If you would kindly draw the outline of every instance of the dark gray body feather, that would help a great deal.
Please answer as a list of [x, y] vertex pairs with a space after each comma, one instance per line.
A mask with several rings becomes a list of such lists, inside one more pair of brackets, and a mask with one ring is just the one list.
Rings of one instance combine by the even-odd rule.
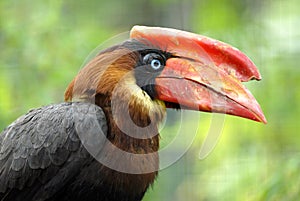
[[[42, 200], [109, 200], [115, 198], [109, 198], [105, 188], [101, 182], [100, 164], [89, 154], [83, 144], [90, 146], [96, 146], [101, 152], [101, 142], [92, 140], [96, 133], [107, 134], [107, 126], [104, 113], [101, 108], [95, 105], [87, 103], [62, 103], [47, 106], [32, 110], [18, 119], [5, 129], [0, 135], [0, 200]], [[87, 141], [84, 143], [80, 136], [89, 136]], [[90, 177], [99, 182], [89, 181]]]

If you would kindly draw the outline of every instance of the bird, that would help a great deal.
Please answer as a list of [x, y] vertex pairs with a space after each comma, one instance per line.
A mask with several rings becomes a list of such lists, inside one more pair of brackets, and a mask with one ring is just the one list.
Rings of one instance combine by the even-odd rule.
[[164, 119], [168, 109], [180, 109], [229, 114], [264, 123], [268, 123], [259, 104], [251, 93], [242, 83], [252, 80], [260, 80], [261, 76], [255, 64], [242, 52], [229, 44], [198, 34], [171, 28], [142, 26], [136, 25], [131, 29], [129, 39], [101, 51], [82, 68], [68, 86], [65, 92], [65, 102], [47, 105], [31, 110], [4, 129], [0, 135], [0, 200], [45, 201], [89, 200], [102, 201], [141, 201], [146, 191], [153, 183], [158, 175], [159, 165], [159, 133], [158, 126]]

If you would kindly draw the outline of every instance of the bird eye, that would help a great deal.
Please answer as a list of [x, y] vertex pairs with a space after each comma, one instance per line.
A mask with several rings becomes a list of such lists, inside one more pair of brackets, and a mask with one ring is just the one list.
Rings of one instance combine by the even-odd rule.
[[156, 70], [158, 70], [161, 66], [162, 65], [160, 61], [157, 59], [153, 59], [151, 62], [151, 67]]
[[145, 65], [149, 65], [152, 69], [157, 70], [158, 70], [164, 66], [165, 64], [165, 58], [161, 55], [157, 53], [150, 53], [146, 54], [143, 58], [143, 64]]

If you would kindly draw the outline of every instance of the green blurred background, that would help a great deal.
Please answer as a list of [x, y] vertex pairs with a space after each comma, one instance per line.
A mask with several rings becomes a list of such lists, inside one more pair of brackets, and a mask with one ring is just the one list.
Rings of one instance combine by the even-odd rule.
[[[173, 165], [161, 171], [152, 189], [148, 190], [144, 201], [161, 200], [171, 201], [192, 200], [208, 201], [215, 200], [283, 200], [287, 201], [300, 200], [300, 126], [299, 122], [300, 102], [300, 70], [299, 66], [300, 46], [300, 0], [180, 0], [132, 0], [88, 1], [84, 0], [70, 1], [49, 0], [43, 1], [26, 0], [22, 1], [0, 1], [0, 126], [1, 130], [29, 109], [62, 101], [65, 88], [78, 71], [89, 53], [102, 42], [117, 34], [130, 30], [134, 24], [172, 27], [186, 30], [205, 35], [224, 41], [237, 47], [247, 54], [257, 65], [263, 77], [263, 81], [246, 83], [260, 103], [269, 123], [265, 125], [235, 117], [226, 116], [221, 136], [215, 149], [203, 160], [199, 160], [199, 151], [211, 125], [214, 115], [202, 113], [199, 121], [198, 134], [191, 147], [185, 155]], [[171, 138], [163, 131], [162, 136], [162, 145], [167, 144]], [[176, 130], [177, 125], [173, 124], [164, 130]]]

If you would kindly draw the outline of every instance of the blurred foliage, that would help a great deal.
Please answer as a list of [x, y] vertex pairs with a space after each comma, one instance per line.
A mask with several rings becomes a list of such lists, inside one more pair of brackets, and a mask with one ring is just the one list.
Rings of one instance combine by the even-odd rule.
[[[0, 1], [0, 91], [0, 129], [4, 128], [19, 116], [34, 107], [62, 101], [65, 88], [81, 67], [87, 55], [102, 42], [115, 35], [128, 30], [135, 24], [173, 27], [200, 33], [224, 41], [237, 47], [246, 53], [257, 65], [263, 77], [262, 82], [251, 82], [246, 84], [261, 104], [269, 123], [264, 125], [227, 115], [222, 134], [215, 149], [203, 160], [199, 160], [199, 151], [215, 115], [201, 113], [199, 123], [198, 134], [191, 147], [185, 155], [173, 165], [161, 171], [153, 188], [148, 191], [144, 200], [170, 200], [174, 201], [189, 200], [251, 200], [282, 200], [291, 201], [300, 199], [300, 140], [298, 135], [300, 107], [300, 71], [298, 65], [300, 50], [300, 5], [298, 0], [198, 0], [155, 0], [67, 1], [51, 0], [45, 1], [27, 0], [21, 1], [12, 0], [8, 1]], [[178, 129], [178, 124], [167, 123], [167, 128], [162, 131], [162, 148], [172, 141]], [[181, 123], [191, 127], [196, 120], [190, 119]], [[171, 114], [168, 118], [180, 119], [180, 115]], [[190, 130], [185, 130], [187, 136]]]

